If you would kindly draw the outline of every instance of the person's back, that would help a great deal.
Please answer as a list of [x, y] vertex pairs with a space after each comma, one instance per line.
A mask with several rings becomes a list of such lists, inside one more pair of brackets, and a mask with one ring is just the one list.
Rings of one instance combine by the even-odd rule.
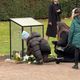
[[71, 44], [75, 45], [75, 46], [80, 48], [80, 20], [78, 20], [78, 17], [75, 17], [73, 21], [70, 29], [71, 29], [70, 33], [69, 34], [68, 42]]
[[[28, 37], [27, 42], [28, 48], [33, 48], [36, 50], [38, 48], [35, 46], [40, 46], [41, 53], [42, 52], [46, 52], [51, 50], [50, 47], [50, 45], [49, 45], [47, 40], [43, 39], [38, 33], [34, 32], [33, 32], [29, 38]], [[29, 49], [30, 50], [32, 49]], [[49, 54], [50, 54], [50, 53], [49, 52]]]
[[62, 22], [58, 22], [57, 25], [57, 30], [58, 38], [58, 42], [57, 42], [59, 46], [65, 47], [66, 46], [68, 42], [68, 38], [69, 28], [66, 24]]
[[58, 42], [57, 41], [57, 45], [62, 47], [66, 47], [66, 46], [68, 43], [68, 32], [66, 31], [62, 31], [60, 35], [60, 38]]

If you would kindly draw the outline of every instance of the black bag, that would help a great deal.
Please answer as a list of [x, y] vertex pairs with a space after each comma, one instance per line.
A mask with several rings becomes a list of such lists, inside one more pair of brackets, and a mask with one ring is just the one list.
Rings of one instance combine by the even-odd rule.
[[75, 49], [75, 46], [71, 44], [68, 44], [70, 45], [66, 45], [68, 46], [64, 48], [64, 52], [67, 53], [74, 53]]

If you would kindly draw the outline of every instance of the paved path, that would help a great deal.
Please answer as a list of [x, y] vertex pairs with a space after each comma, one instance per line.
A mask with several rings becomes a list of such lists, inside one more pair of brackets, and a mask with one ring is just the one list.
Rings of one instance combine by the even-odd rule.
[[[80, 69], [79, 70], [75, 70], [71, 68], [73, 64], [74, 63], [62, 63], [58, 65], [54, 63], [50, 63], [42, 65], [37, 65], [27, 64], [23, 63], [25, 64], [20, 64], [10, 63], [0, 62], [0, 80], [80, 80]], [[80, 63], [79, 66], [80, 67]]]

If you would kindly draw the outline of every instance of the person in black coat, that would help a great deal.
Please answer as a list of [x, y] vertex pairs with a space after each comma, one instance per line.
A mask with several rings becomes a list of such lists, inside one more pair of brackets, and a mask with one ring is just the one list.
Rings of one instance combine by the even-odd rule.
[[[53, 44], [55, 44], [55, 51], [57, 54], [59, 58], [61, 55], [65, 55], [65, 53], [63, 52], [64, 48], [67, 46], [67, 43], [68, 43], [68, 33], [69, 33], [69, 27], [64, 22], [59, 22], [57, 23], [57, 37], [58, 37], [58, 41], [52, 41]], [[61, 48], [61, 50], [56, 49], [59, 47]], [[68, 54], [68, 53], [67, 53]], [[68, 55], [69, 56], [69, 55]]]
[[46, 34], [48, 37], [56, 37], [57, 31], [57, 22], [61, 20], [60, 15], [62, 11], [61, 10], [61, 5], [60, 5], [58, 0], [52, 0], [52, 2], [49, 7], [48, 20], [48, 25], [47, 29]]
[[32, 32], [32, 33], [33, 34], [29, 35], [30, 34], [25, 31], [23, 31], [22, 34], [22, 39], [26, 41], [27, 47], [27, 54], [28, 56], [33, 55], [35, 57], [37, 65], [38, 64], [42, 64], [44, 62], [51, 62], [56, 60], [53, 58], [48, 58], [48, 55], [51, 54], [51, 50], [49, 45], [47, 41], [48, 40], [43, 39], [40, 35], [40, 34], [36, 32]]

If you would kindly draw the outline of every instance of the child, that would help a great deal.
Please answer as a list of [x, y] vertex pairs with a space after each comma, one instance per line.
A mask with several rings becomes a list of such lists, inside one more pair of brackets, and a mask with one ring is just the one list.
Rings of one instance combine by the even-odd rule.
[[43, 64], [43, 62], [51, 62], [55, 60], [54, 58], [48, 58], [48, 55], [51, 54], [51, 50], [49, 45], [47, 41], [41, 37], [39, 33], [35, 32], [32, 32], [32, 34], [30, 36], [28, 32], [24, 31], [22, 33], [22, 39], [26, 41], [27, 47], [27, 55], [33, 55], [34, 56], [36, 60], [36, 64]]

